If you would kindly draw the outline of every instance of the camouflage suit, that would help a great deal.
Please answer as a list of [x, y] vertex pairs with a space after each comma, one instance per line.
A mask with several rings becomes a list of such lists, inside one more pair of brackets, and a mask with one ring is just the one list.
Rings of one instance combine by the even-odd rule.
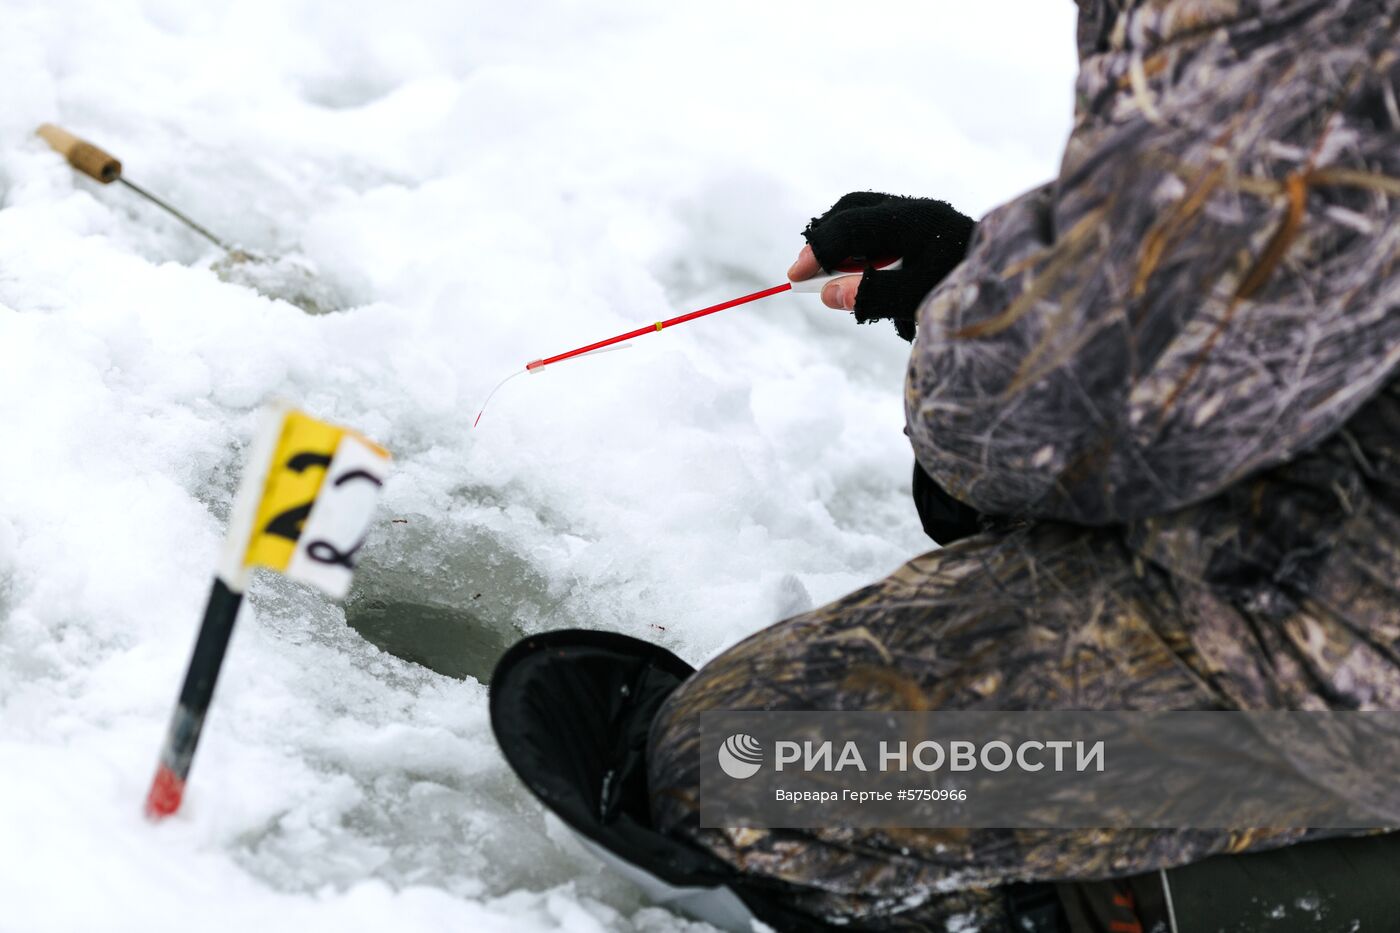
[[700, 670], [669, 699], [651, 730], [649, 774], [657, 825], [707, 848], [750, 875], [780, 883], [798, 908], [862, 928], [941, 927], [952, 917], [994, 922], [1002, 908], [990, 888], [1011, 881], [1119, 876], [1297, 840], [1303, 831], [700, 831], [695, 811], [697, 711], [715, 709], [1335, 709], [1400, 708], [1400, 134], [1400, 0], [1081, 0], [1076, 120], [1058, 179], [990, 213], [979, 223], [966, 260], [924, 301], [905, 392], [908, 427], [919, 463], [952, 494], [1000, 521], [997, 528], [914, 559], [884, 580], [755, 635]]

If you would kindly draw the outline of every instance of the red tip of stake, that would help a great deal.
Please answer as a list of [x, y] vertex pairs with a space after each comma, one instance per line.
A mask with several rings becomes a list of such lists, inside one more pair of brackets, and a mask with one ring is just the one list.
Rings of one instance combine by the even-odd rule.
[[151, 821], [157, 821], [175, 813], [181, 804], [185, 782], [166, 766], [162, 763], [158, 768], [145, 804], [145, 814]]

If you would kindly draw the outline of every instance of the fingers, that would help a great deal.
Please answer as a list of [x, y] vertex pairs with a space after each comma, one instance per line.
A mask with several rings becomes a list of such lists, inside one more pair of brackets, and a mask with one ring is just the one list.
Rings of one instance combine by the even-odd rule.
[[812, 277], [820, 273], [822, 269], [815, 256], [810, 245], [804, 245], [795, 261], [788, 271], [787, 276], [790, 281], [801, 281]]
[[862, 275], [848, 275], [836, 279], [826, 285], [821, 294], [821, 300], [826, 306], [834, 309], [850, 311], [855, 308], [857, 292], [861, 287]]
[[[861, 275], [850, 275], [833, 280], [824, 287], [821, 296], [823, 303], [835, 310], [852, 310], [855, 304], [856, 294], [860, 285]], [[787, 274], [790, 281], [802, 281], [824, 272], [817, 260], [810, 245], [803, 247]]]

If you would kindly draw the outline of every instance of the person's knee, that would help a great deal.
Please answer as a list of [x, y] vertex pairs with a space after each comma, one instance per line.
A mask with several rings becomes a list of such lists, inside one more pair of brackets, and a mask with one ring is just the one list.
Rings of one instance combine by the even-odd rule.
[[828, 606], [779, 623], [756, 634], [718, 656], [680, 685], [663, 703], [651, 725], [648, 747], [648, 778], [654, 823], [665, 832], [698, 830], [698, 786], [702, 750], [699, 746], [702, 714], [712, 710], [801, 711], [848, 708], [843, 692], [863, 669], [879, 667], [891, 658], [865, 627]]

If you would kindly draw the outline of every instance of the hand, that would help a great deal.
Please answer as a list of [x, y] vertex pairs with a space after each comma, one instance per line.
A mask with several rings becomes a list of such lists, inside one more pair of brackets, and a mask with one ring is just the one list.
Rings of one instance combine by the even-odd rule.
[[821, 217], [814, 218], [803, 233], [808, 242], [789, 271], [789, 278], [796, 281], [836, 268], [852, 260], [880, 260], [903, 259], [903, 268], [891, 271], [867, 271], [861, 275], [842, 276], [823, 288], [822, 302], [832, 308], [853, 310], [859, 323], [892, 319], [901, 338], [914, 339], [917, 312], [925, 297], [965, 256], [974, 226], [972, 220], [941, 201], [856, 191], [843, 197]]
[[[820, 296], [823, 303], [830, 308], [849, 311], [854, 309], [857, 292], [862, 276], [857, 273], [833, 280], [824, 286]], [[824, 272], [810, 245], [804, 245], [800, 251], [796, 260], [788, 271], [787, 276], [791, 281], [800, 281], [814, 277]]]

